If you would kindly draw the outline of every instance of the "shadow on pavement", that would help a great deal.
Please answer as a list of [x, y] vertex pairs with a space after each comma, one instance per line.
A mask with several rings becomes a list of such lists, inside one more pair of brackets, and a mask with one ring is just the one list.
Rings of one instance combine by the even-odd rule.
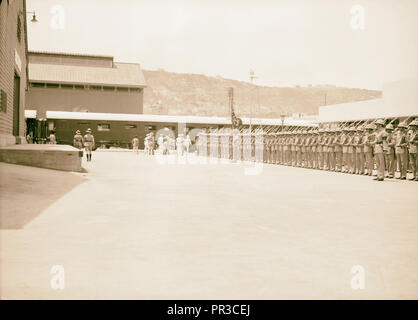
[[34, 219], [53, 203], [82, 183], [87, 180], [81, 176], [68, 172], [25, 166], [2, 163], [0, 163], [0, 229], [20, 229]]

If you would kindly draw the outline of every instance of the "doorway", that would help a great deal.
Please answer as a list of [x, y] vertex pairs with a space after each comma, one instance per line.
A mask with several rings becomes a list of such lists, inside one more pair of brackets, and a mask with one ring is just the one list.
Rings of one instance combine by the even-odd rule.
[[20, 128], [20, 77], [15, 73], [14, 77], [13, 104], [13, 135], [15, 136], [19, 136]]

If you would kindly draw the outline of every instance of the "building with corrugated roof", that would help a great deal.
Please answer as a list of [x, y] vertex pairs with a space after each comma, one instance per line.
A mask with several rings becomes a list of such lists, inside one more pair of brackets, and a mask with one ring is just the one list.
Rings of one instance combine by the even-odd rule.
[[61, 111], [84, 112], [139, 114], [143, 112], [143, 90], [147, 86], [139, 64], [115, 62], [113, 56], [65, 53], [37, 52], [28, 52], [29, 87], [26, 99], [26, 109], [37, 110], [37, 118], [45, 118], [46, 111]]

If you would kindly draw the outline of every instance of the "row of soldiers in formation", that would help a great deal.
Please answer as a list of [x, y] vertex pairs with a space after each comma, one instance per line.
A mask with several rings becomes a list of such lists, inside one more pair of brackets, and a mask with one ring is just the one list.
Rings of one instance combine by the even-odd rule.
[[405, 122], [401, 122], [396, 128], [390, 123], [386, 125], [384, 119], [378, 119], [372, 123], [355, 126], [342, 126], [334, 128], [316, 128], [308, 130], [293, 130], [293, 131], [243, 133], [238, 130], [232, 130], [228, 132], [201, 132], [196, 140], [197, 153], [201, 156], [213, 155], [234, 160], [251, 160], [268, 163], [364, 175], [372, 175], [376, 168], [376, 181], [383, 181], [385, 177], [395, 178], [395, 171], [399, 171], [399, 179], [406, 180], [408, 170], [412, 172], [411, 180], [418, 181], [416, 170], [418, 166], [417, 160], [418, 130], [418, 119], [413, 120], [409, 125]]

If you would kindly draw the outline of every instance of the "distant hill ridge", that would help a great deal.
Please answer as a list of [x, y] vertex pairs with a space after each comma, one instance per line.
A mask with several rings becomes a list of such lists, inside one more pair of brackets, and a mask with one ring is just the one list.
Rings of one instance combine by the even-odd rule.
[[303, 113], [310, 114], [317, 114], [319, 106], [380, 98], [382, 91], [339, 87], [328, 85], [301, 87], [276, 87], [256, 86], [246, 82], [197, 74], [185, 74], [169, 72], [163, 70], [151, 71], [142, 69], [148, 86], [144, 92], [144, 113], [153, 114], [212, 116], [229, 116], [228, 101], [228, 87], [234, 87], [234, 104], [237, 115], [243, 117], [248, 116], [270, 118], [279, 118], [281, 114]]

